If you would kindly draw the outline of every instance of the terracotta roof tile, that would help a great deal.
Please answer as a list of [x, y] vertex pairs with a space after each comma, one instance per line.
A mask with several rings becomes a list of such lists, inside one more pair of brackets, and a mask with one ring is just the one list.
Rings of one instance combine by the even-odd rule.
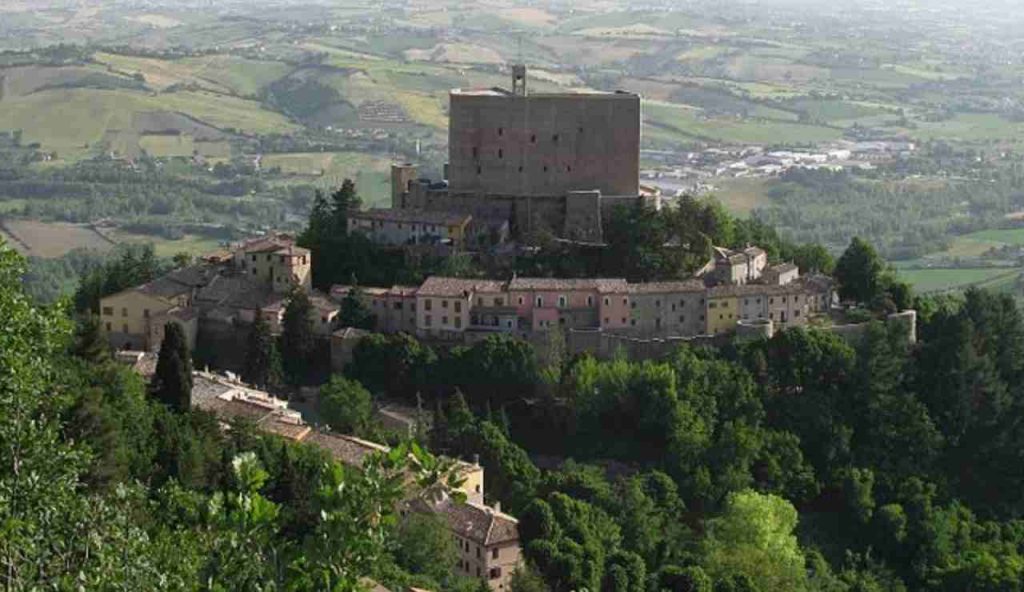
[[706, 289], [703, 281], [697, 280], [684, 280], [686, 281], [663, 282], [656, 282], [629, 284], [629, 292], [636, 294], [656, 294], [680, 292], [702, 292]]
[[515, 518], [489, 507], [471, 502], [458, 503], [448, 497], [433, 505], [429, 505], [422, 501], [416, 501], [415, 508], [420, 511], [432, 511], [440, 514], [445, 518], [450, 530], [462, 537], [486, 546], [519, 540], [518, 522]]
[[361, 467], [367, 457], [375, 453], [389, 451], [386, 446], [347, 436], [317, 431], [314, 431], [305, 438], [304, 442], [311, 443], [320, 447], [330, 453], [332, 457], [346, 465], [357, 467]]
[[617, 278], [587, 278], [573, 279], [516, 277], [509, 283], [509, 290], [518, 291], [575, 291], [579, 290], [614, 291], [618, 289], [625, 289], [626, 280]]
[[499, 293], [504, 291], [506, 283], [495, 280], [465, 279], [435, 276], [430, 276], [420, 287], [417, 294], [423, 296], [460, 297], [467, 296], [477, 293]]

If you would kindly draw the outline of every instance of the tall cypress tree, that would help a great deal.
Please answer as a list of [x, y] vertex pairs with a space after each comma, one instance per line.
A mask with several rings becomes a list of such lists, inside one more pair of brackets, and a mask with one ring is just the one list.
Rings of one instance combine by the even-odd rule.
[[348, 215], [351, 210], [358, 210], [361, 206], [361, 200], [357, 194], [354, 182], [350, 179], [345, 178], [343, 182], [341, 188], [334, 192], [331, 197], [333, 204], [333, 229], [335, 238], [347, 236], [348, 232]]
[[374, 331], [376, 324], [376, 318], [363, 303], [362, 297], [363, 291], [353, 282], [349, 291], [343, 299], [341, 303], [340, 320], [342, 326]]
[[275, 383], [280, 379], [280, 356], [269, 324], [266, 320], [261, 311], [257, 311], [248, 346], [243, 373], [244, 380], [253, 385], [262, 388]]
[[297, 287], [292, 293], [283, 317], [282, 349], [283, 365], [287, 379], [294, 384], [299, 384], [306, 380], [310, 367], [310, 359], [314, 352], [316, 344], [313, 329], [313, 322], [311, 318], [312, 304], [307, 294]]
[[110, 349], [104, 334], [99, 317], [93, 314], [85, 314], [77, 322], [72, 349], [72, 353], [76, 356], [93, 363], [99, 363], [110, 359]]
[[192, 375], [193, 370], [191, 357], [183, 330], [178, 323], [170, 322], [165, 325], [165, 334], [162, 343], [152, 384], [152, 390], [157, 399], [169, 406], [180, 411], [187, 411], [191, 404], [191, 393], [193, 384]]

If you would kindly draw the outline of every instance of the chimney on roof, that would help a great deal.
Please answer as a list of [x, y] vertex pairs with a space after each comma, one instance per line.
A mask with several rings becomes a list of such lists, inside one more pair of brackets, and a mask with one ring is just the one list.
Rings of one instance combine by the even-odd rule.
[[523, 64], [514, 64], [512, 68], [513, 77], [512, 88], [513, 95], [518, 96], [527, 96], [526, 66]]
[[473, 461], [474, 465], [479, 467], [480, 465], [480, 455], [478, 454], [474, 454], [473, 457]]
[[501, 511], [501, 502], [499, 501], [495, 501], [493, 505], [494, 512], [496, 513], [500, 513]]

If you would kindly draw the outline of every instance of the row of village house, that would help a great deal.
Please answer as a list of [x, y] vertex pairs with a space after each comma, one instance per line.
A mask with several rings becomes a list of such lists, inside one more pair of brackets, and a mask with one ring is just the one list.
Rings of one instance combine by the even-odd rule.
[[[712, 260], [689, 281], [634, 283], [621, 279], [583, 279], [513, 278], [508, 281], [430, 277], [422, 285], [360, 289], [363, 301], [376, 318], [376, 330], [383, 332], [408, 332], [425, 339], [459, 341], [480, 333], [503, 332], [525, 337], [556, 328], [567, 330], [595, 330], [638, 337], [688, 337], [731, 333], [741, 321], [768, 321], [780, 328], [805, 325], [812, 315], [829, 310], [834, 297], [831, 278], [818, 275], [802, 277], [794, 264], [768, 265], [764, 250], [754, 247], [736, 251], [716, 249]], [[227, 251], [209, 255], [199, 264], [175, 271], [146, 284], [101, 299], [100, 314], [111, 343], [117, 349], [156, 350], [167, 322], [181, 323], [193, 347], [202, 321], [229, 326], [250, 324], [259, 311], [277, 331], [292, 287], [298, 285], [311, 294], [313, 329], [326, 339], [335, 331], [340, 304], [351, 288], [337, 285], [327, 295], [311, 290], [311, 252], [297, 246], [288, 235], [274, 235], [242, 243]]]
[[[734, 330], [740, 321], [769, 320], [780, 328], [805, 325], [814, 314], [827, 311], [833, 299], [832, 283], [827, 277], [814, 276], [780, 284], [755, 283], [708, 286], [701, 280], [648, 283], [629, 283], [622, 279], [584, 279], [514, 278], [508, 282], [500, 281], [431, 277], [418, 287], [366, 288], [358, 290], [376, 319], [376, 330], [382, 332], [408, 332], [424, 338], [442, 340], [464, 340], [467, 333], [506, 333], [523, 336], [556, 328], [571, 330], [598, 330], [639, 337], [719, 335]], [[339, 302], [352, 289], [348, 286], [335, 286], [331, 291], [331, 298]]]

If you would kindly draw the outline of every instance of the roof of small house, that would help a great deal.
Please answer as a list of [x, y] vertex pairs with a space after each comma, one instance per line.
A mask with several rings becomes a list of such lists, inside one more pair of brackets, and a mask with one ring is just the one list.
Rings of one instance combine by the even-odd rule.
[[465, 297], [479, 292], [492, 293], [499, 293], [504, 291], [505, 283], [497, 280], [473, 279], [467, 279], [436, 276], [431, 276], [421, 285], [417, 292], [418, 296]]
[[511, 516], [488, 506], [472, 502], [459, 503], [447, 497], [432, 505], [420, 500], [414, 503], [415, 509], [422, 511], [432, 511], [443, 516], [448, 524], [450, 530], [462, 537], [473, 541], [486, 547], [519, 540], [518, 520]]

